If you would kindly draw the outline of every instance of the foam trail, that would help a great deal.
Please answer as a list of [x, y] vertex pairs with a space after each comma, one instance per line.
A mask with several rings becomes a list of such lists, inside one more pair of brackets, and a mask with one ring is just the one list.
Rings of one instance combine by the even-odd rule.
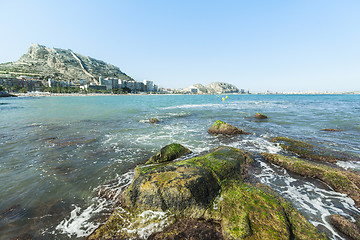
[[332, 239], [343, 239], [334, 229], [330, 224], [328, 220], [331, 214], [337, 214], [352, 218], [350, 214], [353, 213], [360, 214], [360, 212], [355, 205], [354, 201], [346, 195], [318, 187], [314, 183], [301, 180], [290, 176], [285, 169], [276, 166], [270, 167], [270, 165], [258, 158], [261, 168], [261, 173], [256, 175], [260, 182], [270, 186], [288, 200], [315, 226], [321, 226], [327, 230], [327, 235]]

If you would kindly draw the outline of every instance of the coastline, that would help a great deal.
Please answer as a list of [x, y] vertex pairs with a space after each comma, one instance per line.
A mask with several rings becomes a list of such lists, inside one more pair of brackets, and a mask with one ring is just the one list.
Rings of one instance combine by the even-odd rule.
[[263, 93], [245, 94], [228, 93], [216, 94], [179, 94], [169, 93], [155, 94], [133, 93], [125, 94], [103, 93], [59, 93], [39, 92], [30, 92], [26, 93], [11, 93], [17, 97], [42, 97], [63, 96], [82, 96], [80, 97], [87, 96], [129, 96], [133, 95], [137, 96], [141, 95], [145, 96], [150, 95], [167, 95], [165, 96], [173, 95], [189, 95], [193, 96], [194, 95], [356, 95], [360, 94], [360, 93], [281, 93], [267, 94]]

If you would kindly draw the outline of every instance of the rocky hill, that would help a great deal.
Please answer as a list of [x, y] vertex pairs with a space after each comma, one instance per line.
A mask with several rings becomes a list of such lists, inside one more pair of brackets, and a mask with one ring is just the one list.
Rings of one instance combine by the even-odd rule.
[[182, 91], [187, 91], [192, 92], [189, 90], [193, 89], [197, 89], [199, 94], [217, 94], [234, 93], [238, 93], [240, 92], [238, 88], [232, 84], [220, 82], [213, 82], [206, 86], [204, 86], [201, 84], [197, 84], [190, 86]]
[[33, 76], [42, 79], [51, 78], [55, 80], [60, 80], [77, 82], [81, 79], [86, 79], [91, 82], [97, 82], [100, 76], [107, 77], [113, 77], [120, 78], [124, 80], [133, 80], [133, 79], [120, 70], [118, 67], [93, 58], [84, 56], [74, 52], [68, 48], [67, 50], [56, 48], [50, 48], [37, 44], [32, 44], [29, 48], [27, 53], [22, 56], [17, 62], [13, 62], [0, 64], [0, 73], [12, 75], [22, 75]]

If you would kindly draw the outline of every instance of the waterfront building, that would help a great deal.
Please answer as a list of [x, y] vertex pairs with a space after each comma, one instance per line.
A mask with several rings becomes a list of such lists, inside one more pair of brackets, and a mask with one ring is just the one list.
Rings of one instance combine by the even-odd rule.
[[143, 82], [145, 86], [145, 91], [149, 92], [153, 92], [154, 90], [154, 85], [153, 81], [148, 80], [144, 80]]

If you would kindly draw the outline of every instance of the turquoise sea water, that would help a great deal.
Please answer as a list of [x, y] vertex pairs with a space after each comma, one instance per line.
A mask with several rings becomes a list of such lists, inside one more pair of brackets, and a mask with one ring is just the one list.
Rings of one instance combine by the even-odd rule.
[[[196, 153], [202, 152], [223, 145], [236, 147], [247, 150], [255, 154], [258, 169], [255, 173], [257, 180], [269, 185], [293, 203], [305, 216], [311, 222], [334, 239], [343, 239], [328, 223], [328, 216], [333, 213], [349, 214], [354, 213], [360, 214], [353, 201], [346, 196], [334, 192], [321, 182], [309, 181], [290, 175], [280, 168], [270, 165], [260, 158], [258, 154], [262, 152], [280, 152], [280, 147], [268, 141], [273, 137], [284, 136], [306, 141], [360, 157], [360, 95], [229, 95], [225, 101], [220, 100], [222, 96], [210, 95], [129, 95], [121, 96], [44, 97], [0, 98], [0, 240], [9, 239], [18, 236], [40, 239], [82, 239], [101, 223], [106, 215], [111, 211], [112, 203], [96, 197], [100, 186], [116, 178], [120, 188], [128, 183], [132, 176], [131, 169], [148, 158], [162, 147], [173, 142], [181, 143]], [[222, 120], [253, 134], [226, 138], [208, 135], [207, 130], [216, 120]], [[340, 166], [360, 170], [360, 162], [348, 162]], [[258, 121], [251, 117], [258, 112], [266, 114], [269, 118], [263, 121]], [[331, 132], [319, 131], [325, 128], [334, 128], [344, 130], [339, 132]], [[151, 124], [147, 121], [154, 116], [160, 120], [159, 124]]]

